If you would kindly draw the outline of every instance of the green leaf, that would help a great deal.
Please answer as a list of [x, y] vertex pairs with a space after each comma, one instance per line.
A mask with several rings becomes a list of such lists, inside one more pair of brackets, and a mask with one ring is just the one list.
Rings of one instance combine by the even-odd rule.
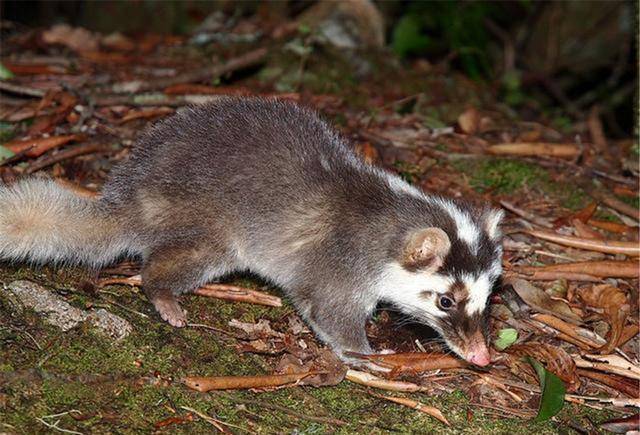
[[539, 422], [548, 420], [559, 412], [563, 406], [566, 389], [562, 381], [553, 373], [549, 371], [539, 362], [533, 358], [527, 357], [527, 361], [533, 366], [537, 373], [539, 380], [542, 392], [538, 414], [534, 420]]
[[419, 18], [413, 15], [405, 15], [400, 20], [394, 29], [392, 39], [392, 45], [394, 50], [399, 56], [403, 57], [411, 53], [418, 53], [425, 49], [429, 44], [429, 38], [423, 34]]
[[0, 79], [4, 80], [13, 78], [14, 76], [14, 74], [1, 63], [0, 64]]
[[10, 150], [8, 149], [3, 146], [0, 146], [0, 160], [4, 160], [5, 159], [13, 156], [15, 154]]
[[512, 345], [516, 341], [518, 337], [518, 333], [516, 329], [510, 328], [505, 328], [498, 331], [498, 336], [494, 343], [495, 348], [501, 351]]

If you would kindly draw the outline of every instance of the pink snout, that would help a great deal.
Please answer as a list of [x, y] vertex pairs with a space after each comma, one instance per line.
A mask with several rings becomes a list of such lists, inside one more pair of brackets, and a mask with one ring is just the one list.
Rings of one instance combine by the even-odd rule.
[[465, 358], [468, 361], [478, 366], [483, 367], [491, 363], [491, 359], [489, 351], [484, 343], [474, 345], [469, 348]]

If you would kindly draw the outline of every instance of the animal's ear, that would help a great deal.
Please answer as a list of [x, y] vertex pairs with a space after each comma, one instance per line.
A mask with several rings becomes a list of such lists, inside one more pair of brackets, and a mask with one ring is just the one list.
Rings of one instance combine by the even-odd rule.
[[497, 240], [501, 237], [500, 224], [504, 216], [503, 210], [499, 209], [490, 209], [484, 213], [483, 220], [483, 226], [489, 238], [493, 240]]
[[411, 234], [406, 240], [402, 257], [402, 263], [405, 268], [411, 271], [421, 270], [435, 272], [443, 263], [451, 247], [450, 239], [442, 229], [434, 227], [419, 230]]

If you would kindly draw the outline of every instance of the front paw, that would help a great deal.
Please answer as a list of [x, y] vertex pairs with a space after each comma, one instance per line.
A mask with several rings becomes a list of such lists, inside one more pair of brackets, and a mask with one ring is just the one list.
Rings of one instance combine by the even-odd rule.
[[187, 323], [187, 312], [181, 308], [176, 299], [160, 299], [155, 301], [154, 300], [154, 305], [161, 318], [174, 327], [184, 327]]

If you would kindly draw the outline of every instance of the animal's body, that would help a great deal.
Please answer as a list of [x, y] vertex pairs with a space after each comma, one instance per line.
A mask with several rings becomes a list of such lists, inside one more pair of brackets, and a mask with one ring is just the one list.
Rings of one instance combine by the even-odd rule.
[[313, 112], [290, 103], [258, 98], [228, 98], [211, 104], [188, 108], [156, 125], [141, 136], [130, 158], [115, 168], [97, 201], [80, 198], [49, 180], [31, 179], [0, 188], [0, 258], [38, 262], [76, 262], [99, 268], [124, 255], [141, 256], [143, 288], [163, 319], [175, 326], [183, 326], [187, 320], [175, 297], [233, 271], [249, 270], [281, 286], [316, 334], [344, 358], [344, 351], [371, 352], [364, 328], [365, 322], [380, 301], [386, 301], [435, 328], [454, 351], [471, 362], [484, 366], [490, 362], [483, 330], [485, 309], [492, 284], [501, 273], [499, 231], [500, 211], [475, 209], [462, 203], [423, 193], [394, 175], [364, 163], [336, 133]]

